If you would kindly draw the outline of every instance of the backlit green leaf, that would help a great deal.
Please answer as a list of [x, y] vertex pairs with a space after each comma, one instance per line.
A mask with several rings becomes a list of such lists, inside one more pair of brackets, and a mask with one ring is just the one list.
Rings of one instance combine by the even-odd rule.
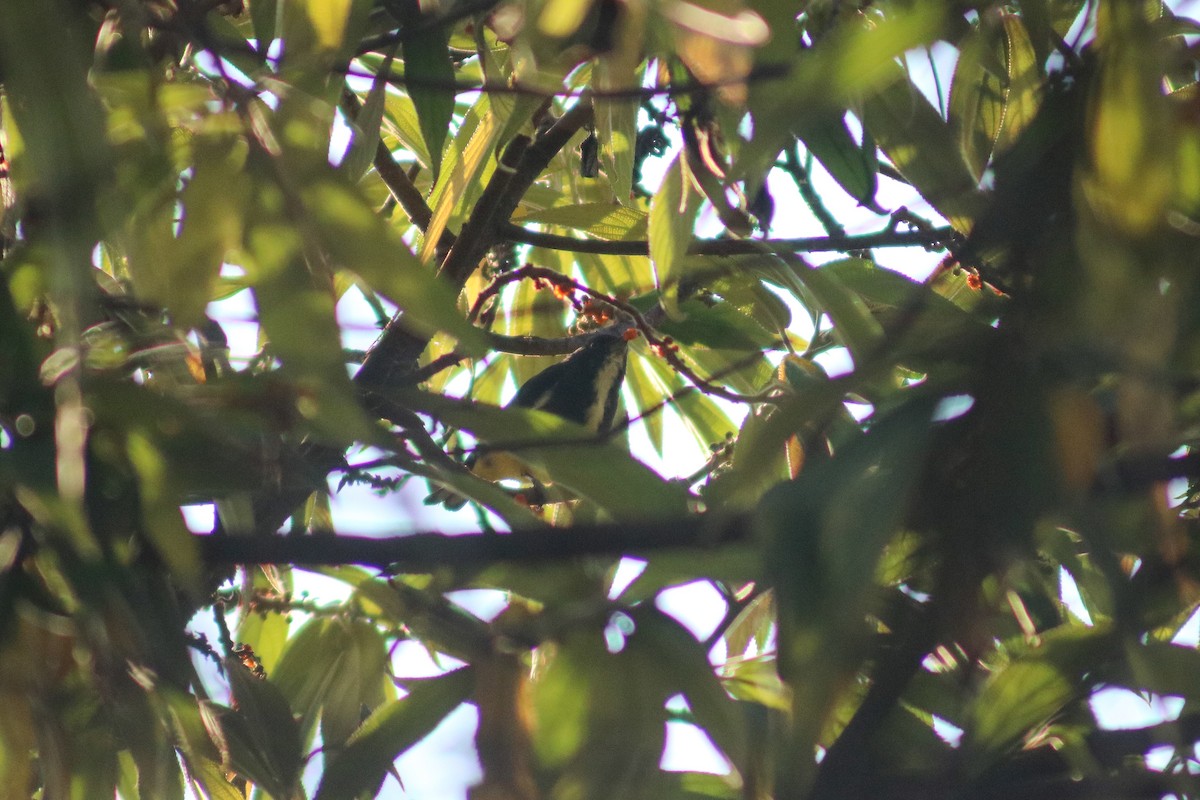
[[364, 792], [375, 794], [395, 759], [432, 730], [469, 695], [475, 681], [469, 667], [415, 684], [407, 696], [382, 706], [370, 716], [348, 741], [345, 748], [327, 756], [327, 766], [315, 796], [316, 800], [336, 800], [358, 796]]
[[1004, 119], [1005, 89], [1000, 34], [995, 25], [979, 25], [963, 38], [951, 85], [948, 107], [948, 119], [958, 141], [960, 150], [975, 179], [979, 181], [991, 156]]
[[448, 56], [446, 34], [440, 26], [427, 27], [420, 35], [403, 39], [404, 71], [406, 78], [411, 79], [406, 90], [415, 107], [426, 148], [432, 159], [431, 168], [436, 179], [440, 171], [443, 148], [455, 108], [455, 95], [446, 88], [454, 85], [456, 79], [454, 69]]
[[899, 66], [893, 65], [887, 69], [887, 77], [878, 81], [876, 90], [867, 95], [863, 103], [863, 121], [880, 148], [894, 165], [935, 209], [961, 231], [968, 228], [977, 206], [977, 183], [963, 157], [954, 132], [925, 97], [908, 79]]
[[1043, 79], [1039, 62], [1025, 26], [1019, 17], [1007, 13], [1003, 19], [1003, 28], [1006, 41], [1007, 82], [1003, 124], [996, 141], [996, 150], [1001, 152], [1011, 146], [1034, 118], [1040, 106], [1043, 84]]
[[678, 285], [684, 260], [694, 235], [693, 226], [703, 196], [694, 184], [685, 158], [677, 156], [665, 175], [662, 185], [651, 200], [648, 229], [650, 256], [654, 266], [656, 283], [662, 294], [662, 303], [670, 316], [678, 316]]
[[590, 500], [615, 518], [636, 519], [666, 516], [680, 512], [686, 507], [686, 494], [682, 487], [667, 481], [611, 443], [597, 441], [595, 434], [550, 413], [513, 407], [503, 409], [415, 392], [406, 392], [401, 396], [411, 408], [430, 414], [457, 428], [469, 430], [494, 449], [514, 448], [514, 454], [522, 461], [546, 473], [553, 481]]
[[866, 146], [854, 140], [843, 116], [818, 117], [803, 123], [796, 130], [797, 135], [816, 159], [821, 163], [848, 194], [864, 206], [873, 209], [879, 208], [875, 201], [877, 182], [878, 163], [873, 146]]
[[[638, 103], [637, 99], [609, 98], [598, 97], [594, 101], [594, 115], [601, 160], [616, 200], [623, 205], [630, 204], [633, 190], [633, 175], [637, 126]], [[629, 60], [603, 54], [596, 59], [592, 74], [594, 87], [601, 92], [624, 89], [641, 85], [642, 68], [630, 69]]]
[[527, 214], [514, 220], [523, 224], [532, 223], [560, 226], [580, 231], [599, 239], [610, 241], [622, 241], [644, 239], [647, 234], [648, 215], [640, 210], [609, 204], [578, 204], [580, 205], [559, 206]]

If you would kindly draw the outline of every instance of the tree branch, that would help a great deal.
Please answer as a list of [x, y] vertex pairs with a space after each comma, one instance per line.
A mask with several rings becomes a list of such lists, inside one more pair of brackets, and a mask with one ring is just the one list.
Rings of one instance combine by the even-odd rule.
[[476, 566], [505, 561], [536, 563], [586, 556], [615, 556], [673, 549], [710, 549], [746, 542], [751, 534], [748, 516], [718, 516], [712, 514], [665, 520], [572, 526], [569, 535], [550, 535], [543, 529], [519, 531], [507, 534], [484, 533], [450, 536], [430, 532], [384, 538], [356, 536], [282, 536], [263, 531], [233, 535], [194, 535], [203, 559], [210, 565], [251, 564], [337, 565], [354, 564], [384, 568], [397, 572], [420, 572], [447, 566]]
[[[938, 248], [957, 237], [956, 231], [949, 226], [924, 230], [887, 230], [864, 234], [783, 239], [723, 239], [694, 241], [688, 252], [693, 255], [731, 256], [764, 253], [846, 252], [886, 247], [922, 246], [928, 248]], [[548, 249], [607, 255], [648, 256], [650, 251], [646, 240], [624, 241], [606, 241], [551, 234], [508, 223], [500, 226], [498, 232], [500, 236], [520, 243]]]
[[[591, 102], [581, 101], [563, 115], [553, 127], [529, 146], [521, 145], [520, 162], [514, 174], [502, 174], [498, 168], [492, 177], [497, 186], [493, 192], [494, 202], [478, 201], [471, 219], [481, 215], [474, 228], [469, 231], [466, 225], [443, 262], [441, 273], [448, 278], [455, 289], [461, 289], [495, 239], [497, 223], [507, 221], [526, 191], [575, 132], [592, 118]], [[380, 417], [401, 424], [408, 424], [407, 414], [372, 389], [411, 385], [417, 359], [428, 343], [428, 336], [414, 333], [403, 327], [403, 312], [398, 312], [368, 351], [353, 381], [364, 393], [367, 407]], [[284, 490], [256, 498], [255, 517], [258, 524], [273, 531], [306, 495], [296, 491]], [[342, 453], [311, 443], [305, 446], [305, 456], [315, 471], [327, 473], [339, 463]], [[467, 233], [478, 235], [478, 239], [468, 238]]]
[[[677, 82], [670, 86], [660, 88], [642, 87], [603, 90], [589, 89], [555, 89], [519, 84], [478, 82], [463, 83], [453, 80], [442, 80], [389, 73], [383, 77], [390, 85], [433, 90], [457, 94], [470, 92], [563, 99], [589, 97], [610, 100], [647, 100], [659, 97], [671, 97], [705, 93], [725, 87], [777, 80], [786, 77], [791, 67], [785, 64], [764, 64], [756, 67], [746, 76], [707, 81]], [[379, 73], [347, 67], [344, 71], [348, 76], [372, 79]]]
[[[432, 213], [424, 197], [397, 162], [390, 151], [383, 142], [378, 141], [373, 161], [374, 167], [394, 198], [412, 221], [424, 232], [428, 227]], [[342, 110], [348, 116], [356, 120], [364, 107], [356, 94], [348, 88], [344, 88], [341, 101]]]
[[[594, 332], [561, 337], [512, 336], [487, 332], [488, 344], [493, 351], [518, 355], [539, 356], [564, 355], [573, 352], [583, 346], [595, 336]], [[467, 355], [455, 351], [439, 357], [413, 373], [412, 380], [413, 385], [418, 385], [428, 380], [434, 375], [466, 359]]]
[[592, 119], [591, 101], [585, 98], [567, 111], [544, 133], [531, 142], [525, 137], [517, 136], [506, 149], [487, 187], [461, 231], [455, 246], [447, 256], [439, 272], [455, 286], [460, 288], [477, 267], [479, 261], [498, 238], [498, 231], [507, 224], [518, 204], [529, 188], [575, 133]]

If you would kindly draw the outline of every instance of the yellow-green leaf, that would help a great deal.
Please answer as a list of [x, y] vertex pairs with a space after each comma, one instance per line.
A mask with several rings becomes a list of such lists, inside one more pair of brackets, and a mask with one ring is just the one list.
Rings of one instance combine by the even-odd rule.
[[648, 214], [637, 209], [603, 203], [557, 206], [527, 214], [515, 220], [523, 224], [534, 223], [564, 227], [580, 231], [599, 239], [610, 241], [623, 241], [643, 239], [647, 234]]
[[651, 200], [648, 231], [650, 256], [654, 267], [656, 283], [662, 294], [662, 303], [670, 316], [678, 315], [678, 284], [687, 249], [694, 237], [694, 223], [703, 197], [694, 185], [686, 160], [682, 155], [676, 157], [667, 172], [659, 189]]

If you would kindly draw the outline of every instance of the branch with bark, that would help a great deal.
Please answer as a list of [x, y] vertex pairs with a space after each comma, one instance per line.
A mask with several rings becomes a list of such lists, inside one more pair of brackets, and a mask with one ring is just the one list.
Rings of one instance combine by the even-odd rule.
[[585, 556], [620, 556], [679, 549], [704, 551], [748, 542], [751, 532], [748, 516], [711, 514], [677, 519], [579, 525], [573, 526], [569, 536], [549, 535], [543, 530], [516, 531], [506, 534], [486, 533], [451, 536], [430, 532], [382, 538], [359, 536], [275, 536], [271, 530], [233, 532], [224, 536], [194, 535], [203, 560], [210, 565], [269, 564], [308, 566], [354, 564], [378, 567], [394, 573], [427, 571], [444, 567], [473, 567], [500, 562], [538, 563]]

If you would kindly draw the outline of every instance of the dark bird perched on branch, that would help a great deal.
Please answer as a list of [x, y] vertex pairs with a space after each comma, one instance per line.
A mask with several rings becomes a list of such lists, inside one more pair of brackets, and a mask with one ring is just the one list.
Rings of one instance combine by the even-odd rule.
[[[627, 342], [620, 334], [604, 331], [561, 361], [536, 374], [520, 387], [509, 406], [549, 412], [597, 433], [605, 433], [611, 430], [615, 419], [626, 368]], [[467, 458], [465, 465], [480, 478], [493, 481], [530, 477], [528, 467], [510, 453], [481, 446]], [[466, 499], [444, 487], [438, 487], [426, 499], [426, 504], [443, 503], [448, 509], [456, 510], [465, 504]]]

